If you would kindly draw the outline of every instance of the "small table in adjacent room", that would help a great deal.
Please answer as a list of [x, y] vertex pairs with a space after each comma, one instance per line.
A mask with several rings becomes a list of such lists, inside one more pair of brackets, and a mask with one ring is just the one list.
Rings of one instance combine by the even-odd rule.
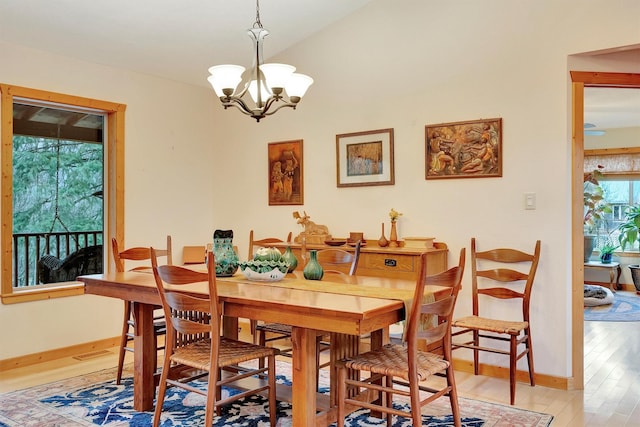
[[[610, 279], [609, 286], [612, 291], [616, 293], [616, 289], [620, 289], [619, 281], [621, 273], [621, 268], [619, 262], [602, 263], [598, 261], [589, 261], [584, 263], [584, 268], [601, 269], [608, 269], [610, 274]], [[615, 288], [613, 287], [615, 282]]]

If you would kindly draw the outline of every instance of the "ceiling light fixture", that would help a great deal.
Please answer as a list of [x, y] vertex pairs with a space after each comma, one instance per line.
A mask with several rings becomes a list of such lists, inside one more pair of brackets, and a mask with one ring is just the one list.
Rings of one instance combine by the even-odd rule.
[[[296, 68], [290, 65], [273, 63], [263, 64], [262, 46], [264, 38], [270, 33], [262, 27], [260, 20], [259, 7], [259, 0], [256, 0], [256, 20], [248, 33], [254, 44], [255, 49], [252, 68], [249, 75], [243, 76], [245, 68], [238, 65], [225, 64], [210, 67], [208, 80], [216, 93], [225, 109], [231, 106], [235, 106], [243, 113], [252, 117], [258, 121], [266, 116], [271, 115], [284, 107], [290, 107], [294, 109], [306, 92], [309, 86], [313, 83], [313, 79], [307, 75], [295, 73]], [[250, 106], [242, 98], [248, 91], [252, 99], [254, 106]], [[288, 99], [284, 96], [285, 90]], [[238, 85], [244, 81], [244, 85]]]

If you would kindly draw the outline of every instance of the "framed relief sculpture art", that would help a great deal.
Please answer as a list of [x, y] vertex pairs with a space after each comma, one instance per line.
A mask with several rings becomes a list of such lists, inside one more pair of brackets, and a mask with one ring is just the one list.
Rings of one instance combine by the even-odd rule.
[[337, 183], [337, 187], [388, 185], [394, 185], [393, 129], [382, 129], [378, 130], [336, 135]]
[[456, 122], [425, 126], [426, 166], [426, 179], [488, 177], [502, 177], [502, 118], [493, 118], [472, 121]]
[[269, 197], [269, 205], [301, 205], [304, 203], [303, 180], [303, 140], [293, 140], [291, 141], [268, 143]]

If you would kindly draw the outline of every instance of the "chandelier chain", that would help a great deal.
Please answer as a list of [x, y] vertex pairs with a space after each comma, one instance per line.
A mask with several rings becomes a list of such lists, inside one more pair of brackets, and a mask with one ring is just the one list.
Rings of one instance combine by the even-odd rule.
[[263, 27], [261, 22], [260, 17], [259, 0], [256, 0], [256, 20], [253, 25], [253, 28], [258, 28], [262, 29]]

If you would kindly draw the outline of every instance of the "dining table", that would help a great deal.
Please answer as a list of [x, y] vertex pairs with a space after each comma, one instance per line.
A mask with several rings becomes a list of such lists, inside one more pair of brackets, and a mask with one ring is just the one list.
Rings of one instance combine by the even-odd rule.
[[[412, 280], [365, 276], [350, 276], [342, 274], [325, 274], [322, 280], [306, 280], [301, 272], [288, 273], [281, 281], [267, 282], [250, 281], [239, 272], [230, 277], [218, 277], [216, 281], [218, 296], [223, 308], [223, 336], [238, 339], [239, 318], [292, 325], [291, 389], [285, 397], [279, 397], [292, 403], [292, 425], [297, 427], [310, 426], [326, 426], [336, 421], [334, 375], [330, 375], [331, 381], [329, 396], [318, 396], [316, 381], [316, 355], [317, 335], [330, 333], [332, 341], [330, 357], [332, 361], [357, 352], [361, 336], [369, 334], [372, 348], [380, 347], [388, 338], [388, 326], [404, 320], [406, 304], [411, 302], [416, 282]], [[148, 271], [129, 271], [79, 276], [78, 280], [84, 283], [85, 293], [131, 301], [135, 318], [133, 379], [134, 383], [134, 410], [147, 411], [153, 408], [156, 386], [155, 375], [156, 343], [153, 327], [154, 311], [161, 303], [152, 273]], [[187, 285], [189, 292], [207, 294], [207, 284], [203, 283]], [[437, 295], [438, 287], [430, 290]]]

